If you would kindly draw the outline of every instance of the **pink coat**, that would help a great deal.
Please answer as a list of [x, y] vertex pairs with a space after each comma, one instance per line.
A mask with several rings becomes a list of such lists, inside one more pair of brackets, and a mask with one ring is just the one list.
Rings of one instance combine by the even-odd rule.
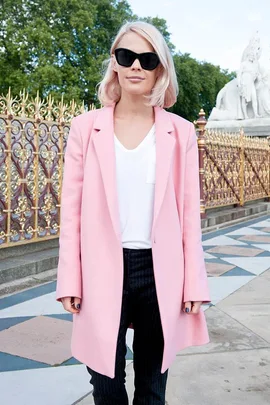
[[[113, 378], [114, 374], [117, 341], [120, 318], [123, 280], [123, 259], [120, 223], [118, 208], [114, 146], [113, 106], [84, 113], [73, 118], [66, 148], [62, 195], [59, 261], [58, 268], [56, 299], [66, 296], [82, 297], [80, 313], [73, 315], [73, 327], [71, 345], [72, 355], [80, 361], [100, 373]], [[156, 175], [154, 213], [151, 238], [155, 279], [164, 338], [164, 348], [162, 372], [166, 371], [173, 361], [178, 351], [189, 346], [206, 344], [210, 342], [204, 313], [202, 309], [195, 315], [188, 315], [181, 310], [183, 301], [197, 301], [210, 302], [201, 238], [199, 179], [197, 140], [193, 124], [176, 115], [155, 106], [156, 142]]]

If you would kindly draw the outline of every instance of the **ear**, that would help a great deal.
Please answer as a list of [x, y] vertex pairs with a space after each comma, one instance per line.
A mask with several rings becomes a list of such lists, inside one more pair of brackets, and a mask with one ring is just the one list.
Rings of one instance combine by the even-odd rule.
[[111, 60], [113, 71], [118, 72], [117, 68], [117, 64], [116, 59], [114, 54], [112, 55], [111, 56]]

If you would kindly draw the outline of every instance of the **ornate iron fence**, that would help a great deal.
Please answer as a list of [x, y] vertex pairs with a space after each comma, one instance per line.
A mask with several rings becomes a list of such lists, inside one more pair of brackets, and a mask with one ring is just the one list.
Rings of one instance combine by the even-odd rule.
[[199, 166], [201, 201], [201, 214], [204, 218], [207, 209], [227, 206], [232, 204], [242, 206], [247, 202], [270, 197], [270, 137], [266, 138], [262, 138], [245, 135], [243, 129], [238, 133], [230, 133], [206, 129], [207, 122], [205, 118], [205, 112], [201, 110], [199, 118], [195, 123], [198, 127]]
[[[38, 94], [34, 100], [29, 100], [28, 93], [22, 92], [18, 98], [12, 96], [10, 90], [6, 96], [0, 96], [0, 248], [21, 244], [57, 238], [59, 234], [62, 180], [64, 164], [64, 155], [71, 121], [72, 117], [85, 111], [84, 105], [79, 106], [73, 101], [68, 104], [64, 103], [62, 98], [61, 102], [55, 103], [50, 96], [45, 100], [41, 100]], [[202, 110], [196, 123], [198, 127], [199, 169], [201, 197], [201, 214], [204, 218], [207, 209], [235, 204], [242, 206], [245, 202], [270, 196], [270, 180], [269, 176], [270, 158], [269, 139], [262, 139], [245, 136], [243, 132], [230, 134], [213, 131], [207, 131], [205, 127], [207, 122]]]
[[18, 98], [13, 98], [9, 89], [7, 96], [0, 96], [0, 247], [4, 247], [31, 242], [36, 242], [59, 237], [60, 211], [61, 203], [60, 198], [64, 160], [64, 155], [70, 124], [71, 118], [85, 111], [83, 103], [80, 107], [73, 101], [69, 104], [64, 103], [62, 98], [61, 102], [55, 103], [50, 96], [45, 100], [41, 100], [38, 94], [34, 100], [29, 100], [28, 93], [22, 92]]

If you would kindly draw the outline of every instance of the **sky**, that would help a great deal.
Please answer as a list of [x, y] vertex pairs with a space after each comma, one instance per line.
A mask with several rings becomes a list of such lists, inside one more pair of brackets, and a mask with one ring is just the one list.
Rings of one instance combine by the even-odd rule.
[[261, 41], [262, 52], [261, 63], [266, 67], [270, 67], [270, 0], [223, 0], [203, 0], [128, 0], [129, 3], [134, 13], [143, 17], [148, 16], [164, 18], [167, 21], [168, 29], [171, 34], [171, 42], [176, 46], [176, 50], [182, 53], [188, 53], [197, 60], [210, 62], [230, 71], [236, 71], [240, 68], [240, 63], [243, 51], [248, 44], [251, 37], [258, 31]]

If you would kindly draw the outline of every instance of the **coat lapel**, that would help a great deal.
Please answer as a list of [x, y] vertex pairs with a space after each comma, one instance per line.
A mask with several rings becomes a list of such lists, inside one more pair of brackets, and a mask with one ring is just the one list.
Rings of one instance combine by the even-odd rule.
[[156, 138], [156, 181], [155, 188], [154, 211], [153, 219], [152, 232], [153, 233], [155, 226], [162, 204], [166, 189], [171, 165], [174, 147], [176, 142], [173, 136], [169, 135], [174, 129], [168, 113], [163, 109], [159, 107], [155, 107], [155, 116]]
[[[116, 168], [114, 142], [114, 105], [100, 109], [94, 124], [94, 131], [92, 138], [99, 163], [106, 196], [109, 210], [112, 222], [117, 238], [121, 241], [121, 232], [119, 211], [117, 191], [116, 174]], [[155, 107], [156, 143], [156, 182], [155, 187], [154, 210], [152, 233], [154, 229], [156, 222], [162, 203], [166, 189], [175, 142], [175, 138], [168, 134], [174, 130], [172, 123], [166, 111], [159, 107]]]
[[105, 107], [100, 110], [95, 121], [94, 126], [95, 132], [92, 137], [94, 145], [99, 162], [104, 187], [112, 223], [117, 237], [121, 240], [121, 232], [117, 193], [116, 172], [116, 168], [114, 144], [114, 118], [113, 120], [114, 105], [109, 107]]

